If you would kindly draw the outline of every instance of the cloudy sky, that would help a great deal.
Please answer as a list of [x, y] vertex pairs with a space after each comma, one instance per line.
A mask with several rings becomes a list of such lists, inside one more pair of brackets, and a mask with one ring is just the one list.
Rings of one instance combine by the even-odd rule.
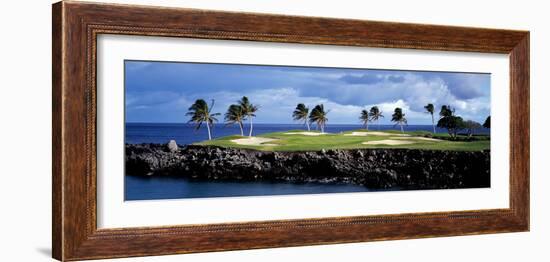
[[442, 104], [449, 104], [456, 109], [456, 113], [464, 118], [482, 122], [490, 113], [490, 74], [352, 69], [245, 65], [159, 62], [125, 61], [126, 122], [183, 123], [189, 121], [185, 115], [189, 107], [196, 99], [215, 100], [214, 112], [224, 113], [230, 104], [234, 103], [243, 96], [248, 96], [252, 103], [260, 106], [255, 123], [293, 123], [291, 115], [297, 103], [303, 103], [312, 108], [317, 104], [322, 104], [330, 111], [328, 115], [329, 124], [359, 124], [359, 115], [361, 110], [377, 105], [385, 115], [380, 124], [390, 124], [391, 114], [396, 107], [402, 108], [410, 125], [419, 124], [431, 124], [431, 117], [423, 111], [426, 104], [433, 103], [436, 107], [437, 114]]

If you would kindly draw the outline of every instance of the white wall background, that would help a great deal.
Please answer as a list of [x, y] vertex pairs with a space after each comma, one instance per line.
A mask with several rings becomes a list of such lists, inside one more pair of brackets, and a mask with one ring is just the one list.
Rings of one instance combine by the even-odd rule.
[[[546, 188], [550, 183], [548, 168], [544, 164], [548, 157], [545, 149], [550, 146], [545, 134], [547, 124], [546, 117], [546, 101], [550, 96], [550, 82], [547, 77], [550, 66], [550, 28], [546, 26], [548, 8], [543, 1], [530, 0], [509, 2], [503, 1], [396, 1], [390, 0], [369, 2], [357, 0], [320, 1], [310, 0], [221, 1], [209, 0], [198, 1], [170, 0], [157, 1], [135, 0], [103, 0], [109, 2], [148, 4], [227, 10], [379, 20], [531, 30], [531, 182], [531, 233], [522, 233], [423, 239], [307, 247], [255, 250], [127, 259], [122, 261], [282, 261], [294, 259], [324, 261], [395, 261], [399, 260], [424, 261], [549, 261], [550, 255], [545, 250], [550, 242], [550, 213], [549, 209], [550, 191]], [[0, 261], [49, 261], [51, 253], [51, 101], [51, 1], [5, 1], [0, 10], [0, 31], [2, 35], [0, 42], [0, 223]]]

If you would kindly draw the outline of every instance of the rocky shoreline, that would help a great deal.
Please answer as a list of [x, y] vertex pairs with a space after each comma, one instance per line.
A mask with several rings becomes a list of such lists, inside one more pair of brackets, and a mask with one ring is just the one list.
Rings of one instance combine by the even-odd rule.
[[273, 181], [339, 183], [350, 183], [365, 186], [372, 189], [388, 189], [392, 188], [411, 189], [477, 188], [490, 186], [490, 151], [450, 151], [407, 149], [371, 149], [325, 150], [313, 152], [270, 152], [247, 149], [226, 148], [190, 145], [179, 148], [174, 141], [166, 145], [158, 144], [126, 144], [126, 175], [143, 176], [152, 176], [165, 175], [186, 177], [192, 179], [219, 180]]

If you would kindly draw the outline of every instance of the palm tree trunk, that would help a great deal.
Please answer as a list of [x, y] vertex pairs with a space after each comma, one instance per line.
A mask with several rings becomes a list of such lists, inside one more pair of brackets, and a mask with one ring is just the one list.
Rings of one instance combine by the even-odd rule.
[[368, 130], [368, 120], [365, 124], [366, 128], [367, 132]]
[[253, 136], [252, 135], [253, 130], [253, 126], [252, 117], [250, 117], [250, 126], [249, 137]]
[[379, 131], [380, 129], [379, 120], [377, 118], [376, 123], [377, 121], [377, 127]]
[[307, 120], [306, 118], [305, 124], [306, 122], [307, 130], [310, 131], [310, 126], [308, 121]]
[[404, 124], [400, 123], [401, 132], [404, 133], [403, 126], [403, 125]]
[[211, 140], [211, 134], [210, 125], [207, 121], [206, 125], [208, 134], [208, 139]]
[[435, 135], [436, 131], [434, 121], [433, 112], [431, 116], [432, 116], [432, 122], [433, 132]]
[[241, 136], [244, 136], [243, 128], [243, 124], [244, 123], [240, 122], [238, 123], [240, 128], [240, 132]]
[[320, 123], [321, 134], [322, 133], [324, 133], [324, 124]]

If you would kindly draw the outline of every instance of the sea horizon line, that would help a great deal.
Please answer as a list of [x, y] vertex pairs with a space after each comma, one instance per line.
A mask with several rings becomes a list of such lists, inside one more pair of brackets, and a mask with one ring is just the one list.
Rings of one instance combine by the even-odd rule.
[[[196, 125], [196, 123], [192, 123], [172, 122], [125, 122], [125, 124], [175, 124], [192, 125]], [[254, 125], [290, 125], [305, 126], [305, 124], [295, 123], [263, 123], [259, 122], [261, 123], [254, 123]], [[337, 125], [349, 125], [364, 126], [363, 124], [357, 123], [330, 123], [332, 124], [327, 124], [327, 126], [332, 125], [332, 126]], [[407, 126], [432, 126], [432, 124], [410, 124]], [[379, 124], [381, 126], [393, 126], [396, 124]], [[373, 126], [374, 127], [378, 126], [378, 124], [373, 123], [368, 125], [370, 126], [369, 127]], [[216, 123], [213, 125], [226, 125], [228, 124], [222, 123]], [[248, 122], [243, 122], [244, 125], [248, 125]]]

